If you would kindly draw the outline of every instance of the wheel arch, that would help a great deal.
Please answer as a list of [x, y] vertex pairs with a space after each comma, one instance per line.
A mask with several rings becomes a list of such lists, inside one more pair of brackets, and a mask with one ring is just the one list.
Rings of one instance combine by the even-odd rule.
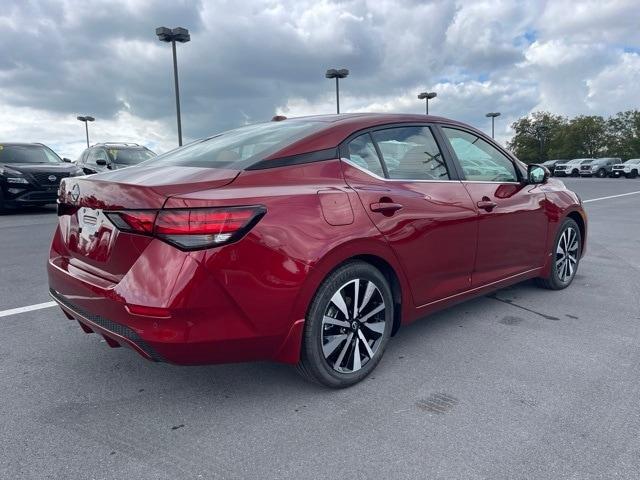
[[407, 319], [415, 309], [407, 280], [391, 248], [381, 236], [376, 238], [351, 240], [337, 245], [327, 252], [318, 260], [309, 266], [307, 276], [299, 291], [291, 316], [291, 329], [275, 356], [275, 360], [287, 363], [297, 363], [300, 355], [305, 319], [314, 296], [321, 284], [330, 273], [347, 262], [355, 260], [364, 261], [379, 269], [390, 281], [394, 302], [394, 322], [392, 334], [396, 333], [403, 319]]
[[580, 231], [581, 243], [581, 253], [584, 254], [584, 248], [586, 244], [586, 223], [584, 218], [579, 212], [574, 210], [568, 213], [566, 217], [572, 219], [576, 222], [578, 226]]

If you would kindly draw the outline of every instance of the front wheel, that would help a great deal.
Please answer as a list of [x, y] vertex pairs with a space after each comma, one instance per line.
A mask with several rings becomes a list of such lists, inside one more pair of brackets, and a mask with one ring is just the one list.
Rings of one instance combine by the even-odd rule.
[[597, 174], [596, 174], [598, 178], [605, 178], [607, 175], [607, 173], [605, 169], [601, 169], [599, 170], [598, 170]]
[[576, 222], [570, 218], [566, 218], [559, 229], [553, 249], [551, 271], [548, 278], [539, 278], [538, 283], [541, 287], [553, 290], [559, 290], [568, 287], [572, 282], [575, 277], [578, 267], [581, 255], [581, 248], [582, 242], [580, 230]]
[[634, 170], [628, 174], [625, 175], [627, 179], [628, 178], [636, 178], [638, 175], [638, 171], [636, 170]]
[[342, 388], [350, 386], [364, 379], [376, 366], [382, 357], [390, 336], [393, 324], [393, 299], [388, 282], [381, 272], [371, 265], [361, 261], [351, 261], [338, 268], [329, 275], [320, 286], [310, 306], [305, 324], [302, 350], [298, 370], [303, 376], [322, 385], [334, 388]]

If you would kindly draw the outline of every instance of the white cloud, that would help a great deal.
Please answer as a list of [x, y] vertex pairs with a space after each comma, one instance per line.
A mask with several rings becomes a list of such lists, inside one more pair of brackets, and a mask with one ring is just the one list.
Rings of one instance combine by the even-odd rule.
[[[27, 142], [44, 142], [62, 157], [66, 157], [75, 160], [86, 147], [85, 126], [73, 116], [66, 115], [62, 116], [45, 111], [26, 107], [8, 107], [0, 110], [0, 138], [4, 141]], [[138, 143], [146, 146], [157, 153], [167, 151], [177, 146], [177, 134], [161, 122], [142, 119], [122, 110], [112, 119], [99, 119], [89, 123], [90, 144], [108, 141], [117, 141]]]
[[483, 115], [488, 111], [501, 111], [496, 133], [503, 142], [510, 135], [509, 124], [517, 118], [539, 108], [562, 114], [608, 114], [638, 106], [638, 65], [640, 10], [636, 0], [525, 2], [514, 0], [468, 1], [374, 0], [255, 0], [251, 1], [149, 0], [81, 0], [11, 2], [0, 14], [5, 43], [0, 51], [0, 131], [1, 140], [28, 139], [58, 145], [61, 151], [75, 154], [82, 139], [82, 125], [74, 119], [77, 114], [92, 114], [100, 120], [91, 126], [100, 140], [130, 140], [154, 143], [161, 150], [174, 145], [175, 123], [170, 46], [157, 42], [153, 30], [160, 25], [190, 27], [193, 41], [178, 47], [184, 132], [186, 137], [197, 137], [249, 122], [268, 120], [277, 111], [288, 115], [333, 113], [335, 103], [333, 83], [323, 78], [326, 67], [348, 67], [352, 73], [341, 85], [342, 111], [401, 111], [421, 113], [425, 105], [415, 97], [419, 91], [436, 90], [439, 96], [430, 103], [432, 113], [450, 116], [488, 130], [490, 123]]

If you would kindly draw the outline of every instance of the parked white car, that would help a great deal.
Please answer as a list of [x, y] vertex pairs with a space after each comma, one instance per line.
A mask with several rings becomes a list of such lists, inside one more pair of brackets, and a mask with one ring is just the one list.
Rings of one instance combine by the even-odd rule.
[[583, 163], [590, 162], [594, 160], [593, 158], [583, 158], [579, 159], [575, 159], [571, 160], [566, 163], [555, 166], [554, 171], [554, 176], [579, 176], [580, 170], [580, 165]]
[[622, 164], [622, 173], [628, 178], [636, 178], [640, 173], [640, 157], [635, 159], [630, 159]]

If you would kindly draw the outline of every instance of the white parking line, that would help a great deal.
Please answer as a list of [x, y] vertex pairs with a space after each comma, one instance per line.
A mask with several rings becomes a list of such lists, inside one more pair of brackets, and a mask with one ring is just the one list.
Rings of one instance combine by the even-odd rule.
[[593, 199], [583, 200], [583, 203], [588, 203], [603, 200], [621, 197], [637, 194], [640, 194], [640, 191], [633, 191], [635, 192], [631, 192], [615, 195], [603, 197]]
[[46, 302], [7, 310], [0, 311], [0, 317], [3, 317], [21, 313], [53, 307], [57, 305], [56, 302], [50, 301], [52, 302]]

